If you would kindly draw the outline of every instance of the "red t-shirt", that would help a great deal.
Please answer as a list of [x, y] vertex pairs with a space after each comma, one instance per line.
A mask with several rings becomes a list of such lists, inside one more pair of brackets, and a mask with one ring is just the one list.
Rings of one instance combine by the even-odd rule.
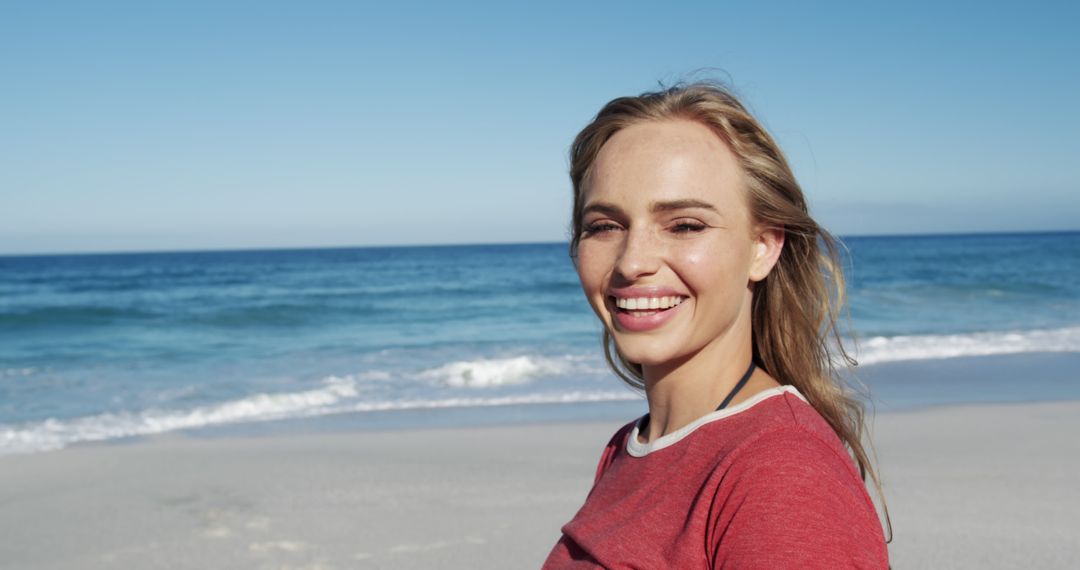
[[888, 555], [880, 520], [853, 461], [834, 431], [792, 385], [764, 390], [736, 406], [709, 414], [646, 445], [636, 438], [648, 415], [624, 425], [604, 448], [593, 486], [580, 510], [562, 529], [563, 534], [543, 565], [544, 570], [591, 568], [627, 569], [700, 568], [751, 569], [816, 568], [888, 568]]

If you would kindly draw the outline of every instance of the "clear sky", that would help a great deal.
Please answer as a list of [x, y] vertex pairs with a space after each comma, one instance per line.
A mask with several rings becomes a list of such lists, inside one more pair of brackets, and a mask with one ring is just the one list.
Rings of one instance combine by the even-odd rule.
[[0, 253], [15, 253], [546, 241], [565, 240], [570, 203], [566, 153], [573, 136], [609, 98], [649, 90], [703, 68], [717, 70], [702, 75], [728, 80], [778, 139], [791, 160], [820, 222], [841, 235], [893, 233], [1080, 230], [1080, 38], [1076, 3], [906, 2], [844, 4], [720, 2], [395, 2], [92, 2], [8, 1], [0, 9]]

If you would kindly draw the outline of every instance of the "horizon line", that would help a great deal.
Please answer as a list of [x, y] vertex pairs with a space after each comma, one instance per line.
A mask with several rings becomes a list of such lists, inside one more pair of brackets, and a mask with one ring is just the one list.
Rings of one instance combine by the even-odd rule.
[[[229, 253], [283, 251], [374, 249], [451, 247], [465, 247], [564, 244], [569, 246], [569, 240], [564, 241], [529, 241], [432, 243], [365, 245], [329, 245], [262, 247], [232, 247], [193, 249], [114, 250], [108, 251], [84, 251], [21, 253], [10, 253], [0, 252], [0, 258], [11, 257], [44, 257], [110, 255], [170, 254], [193, 253]], [[1044, 235], [1080, 233], [1080, 229], [1060, 229], [1056, 230], [1018, 230], [996, 231], [953, 232], [899, 233], [869, 234], [833, 234], [842, 241], [846, 239], [929, 237], [972, 237], [1002, 235]]]

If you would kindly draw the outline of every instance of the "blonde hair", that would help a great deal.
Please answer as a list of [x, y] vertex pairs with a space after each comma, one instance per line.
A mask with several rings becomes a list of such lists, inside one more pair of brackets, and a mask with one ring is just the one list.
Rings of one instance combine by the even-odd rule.
[[[695, 82], [635, 96], [612, 99], [577, 136], [570, 151], [570, 173], [574, 192], [570, 253], [575, 262], [582, 231], [583, 194], [593, 165], [603, 145], [619, 130], [641, 121], [683, 119], [695, 121], [711, 129], [731, 149], [741, 167], [753, 221], [767, 227], [782, 228], [786, 236], [779, 259], [767, 277], [754, 285], [752, 308], [752, 340], [754, 361], [782, 384], [794, 385], [828, 423], [853, 454], [864, 482], [868, 474], [882, 499], [890, 543], [893, 532], [881, 485], [862, 443], [865, 424], [863, 402], [840, 375], [836, 365], [856, 366], [855, 360], [845, 351], [838, 325], [839, 312], [845, 305], [845, 288], [839, 251], [840, 242], [811, 218], [803, 192], [776, 142], [727, 88], [710, 82]], [[644, 389], [642, 367], [623, 358], [606, 327], [602, 339], [605, 358], [616, 375], [633, 388]]]

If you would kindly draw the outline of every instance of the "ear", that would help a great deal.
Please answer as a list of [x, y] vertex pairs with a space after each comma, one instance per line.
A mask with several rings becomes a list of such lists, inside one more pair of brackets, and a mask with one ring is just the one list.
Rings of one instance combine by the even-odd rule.
[[783, 228], [766, 228], [759, 230], [753, 244], [753, 256], [749, 276], [752, 281], [757, 282], [766, 278], [776, 263], [783, 249], [785, 238], [785, 232]]

